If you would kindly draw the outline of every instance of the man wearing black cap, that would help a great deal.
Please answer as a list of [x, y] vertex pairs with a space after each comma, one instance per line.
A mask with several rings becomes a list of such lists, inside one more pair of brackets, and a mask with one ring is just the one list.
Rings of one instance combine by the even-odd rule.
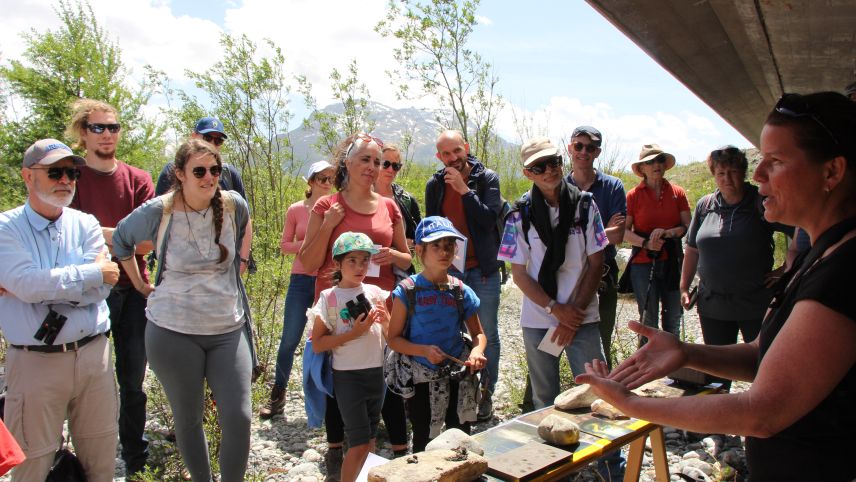
[[[223, 123], [215, 117], [203, 117], [196, 122], [194, 130], [191, 134], [191, 138], [200, 139], [213, 145], [216, 151], [220, 152], [223, 144], [228, 138], [225, 133]], [[230, 164], [223, 162], [223, 169], [219, 182], [222, 189], [237, 191], [246, 201], [246, 196], [242, 177], [236, 168]], [[159, 175], [155, 190], [157, 196], [163, 195], [172, 187], [173, 179], [173, 162], [168, 162], [164, 167]]]
[[26, 204], [0, 214], [0, 328], [9, 344], [6, 360], [8, 390], [5, 407], [5, 423], [28, 458], [12, 471], [12, 481], [44, 481], [50, 470], [61, 441], [63, 423], [67, 419], [73, 445], [89, 481], [112, 481], [115, 468], [118, 405], [110, 344], [105, 335], [111, 326], [106, 299], [119, 278], [119, 266], [110, 260], [100, 226], [94, 216], [67, 207], [72, 200], [84, 160], [59, 140], [43, 139], [32, 145], [24, 155], [21, 174], [28, 191]]
[[609, 244], [604, 251], [604, 272], [598, 292], [599, 299], [600, 327], [601, 340], [607, 362], [611, 367], [611, 339], [615, 324], [617, 304], [617, 282], [618, 268], [615, 258], [617, 253], [616, 246], [623, 241], [624, 229], [624, 217], [626, 213], [626, 196], [622, 182], [617, 178], [594, 169], [594, 162], [601, 153], [602, 136], [599, 130], [590, 126], [580, 126], [573, 131], [568, 149], [572, 164], [572, 171], [567, 177], [567, 181], [582, 190], [591, 193], [603, 219], [608, 220], [604, 227]]

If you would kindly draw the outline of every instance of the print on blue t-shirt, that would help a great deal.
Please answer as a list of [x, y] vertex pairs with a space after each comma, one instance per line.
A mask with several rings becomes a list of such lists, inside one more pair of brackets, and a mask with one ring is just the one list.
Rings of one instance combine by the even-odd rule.
[[[437, 345], [444, 353], [458, 358], [464, 348], [456, 303], [452, 290], [445, 290], [431, 289], [432, 285], [421, 273], [410, 277], [419, 288], [415, 293], [416, 299], [416, 306], [412, 318], [406, 321], [409, 332], [408, 340], [414, 344]], [[464, 316], [465, 320], [477, 312], [480, 303], [476, 294], [467, 285], [462, 285], [464, 301]], [[408, 300], [404, 288], [399, 284], [393, 291], [393, 297], [399, 299], [405, 307], [408, 307]], [[423, 357], [418, 356], [412, 358], [427, 367], [434, 369], [439, 368]]]

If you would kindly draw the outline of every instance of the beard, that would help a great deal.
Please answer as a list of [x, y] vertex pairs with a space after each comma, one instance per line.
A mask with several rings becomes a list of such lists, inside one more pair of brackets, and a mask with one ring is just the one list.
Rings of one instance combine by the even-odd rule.
[[96, 148], [93, 152], [99, 159], [104, 160], [110, 160], [114, 158], [116, 151], [115, 147], [110, 148]]
[[68, 206], [72, 201], [74, 194], [74, 189], [69, 192], [47, 192], [37, 189], [36, 192], [37, 197], [43, 202], [51, 206], [58, 208], [63, 208]]

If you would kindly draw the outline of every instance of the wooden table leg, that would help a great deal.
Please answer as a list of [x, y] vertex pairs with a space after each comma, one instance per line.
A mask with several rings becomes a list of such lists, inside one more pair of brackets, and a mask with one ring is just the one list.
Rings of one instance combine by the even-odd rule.
[[655, 467], [656, 480], [659, 482], [670, 482], [670, 476], [668, 463], [665, 446], [665, 439], [663, 431], [661, 427], [658, 427], [650, 433], [652, 451], [652, 455]]
[[646, 435], [633, 440], [629, 445], [629, 449], [623, 482], [638, 482], [640, 475], [645, 445]]

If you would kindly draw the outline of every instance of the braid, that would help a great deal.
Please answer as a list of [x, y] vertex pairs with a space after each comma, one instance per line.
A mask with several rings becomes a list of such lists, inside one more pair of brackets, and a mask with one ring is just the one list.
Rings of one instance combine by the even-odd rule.
[[221, 191], [219, 185], [211, 201], [211, 203], [213, 214], [213, 220], [215, 228], [215, 243], [217, 243], [220, 253], [219, 263], [222, 263], [226, 258], [228, 254], [227, 248], [220, 243], [220, 238], [223, 222], [223, 203]]

